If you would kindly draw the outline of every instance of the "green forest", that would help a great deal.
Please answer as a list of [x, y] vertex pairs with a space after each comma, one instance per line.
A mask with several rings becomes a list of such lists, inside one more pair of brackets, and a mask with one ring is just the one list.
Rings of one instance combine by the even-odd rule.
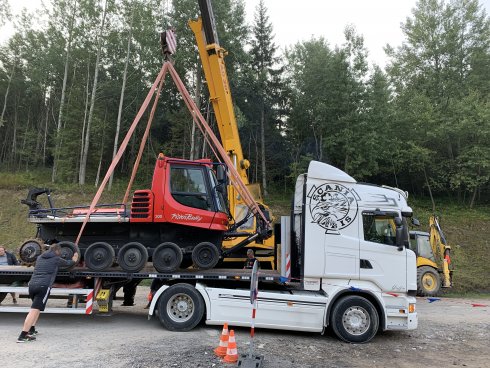
[[[331, 46], [325, 38], [317, 37], [280, 49], [274, 41], [274, 23], [262, 1], [257, 6], [252, 24], [246, 23], [243, 0], [220, 0], [213, 3], [220, 43], [228, 52], [226, 63], [244, 153], [251, 163], [249, 174], [251, 182], [261, 182], [265, 194], [290, 193], [297, 174], [305, 171], [310, 160], [319, 160], [340, 168], [358, 180], [400, 187], [414, 195], [430, 198], [443, 197], [468, 208], [490, 202], [490, 19], [478, 1], [420, 0], [401, 26], [404, 37], [402, 45], [386, 45], [388, 62], [385, 68], [369, 64], [363, 38], [353, 26], [345, 26], [345, 43]], [[176, 68], [212, 127], [215, 122], [193, 35], [186, 22], [199, 16], [197, 0], [162, 1], [152, 0], [50, 0], [42, 11], [26, 11], [13, 18], [6, 0], [0, 0], [0, 23], [12, 21], [16, 32], [0, 47], [0, 169], [2, 173], [27, 173], [43, 182], [94, 186], [99, 184], [162, 64], [159, 32], [171, 27], [176, 29], [178, 49], [174, 58]], [[167, 78], [137, 178], [140, 184], [149, 183], [156, 156], [161, 152], [168, 156], [197, 159], [211, 154], [175, 87]], [[115, 181], [128, 180], [144, 129], [140, 126], [115, 173]]]

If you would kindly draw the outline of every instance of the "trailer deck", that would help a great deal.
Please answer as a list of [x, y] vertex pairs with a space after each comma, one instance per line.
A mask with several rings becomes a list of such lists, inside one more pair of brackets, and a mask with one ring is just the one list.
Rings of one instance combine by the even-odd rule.
[[[157, 273], [154, 268], [148, 265], [140, 271], [136, 273], [129, 273], [116, 268], [111, 268], [106, 271], [93, 271], [83, 267], [76, 267], [69, 271], [59, 271], [57, 277], [69, 279], [80, 278], [146, 279], [154, 279], [169, 280], [173, 279], [196, 280], [220, 280], [249, 281], [251, 277], [251, 270], [247, 269], [221, 269], [199, 270], [189, 269], [181, 270], [171, 273]], [[0, 266], [0, 284], [8, 283], [19, 280], [20, 281], [29, 279], [34, 271], [34, 267], [20, 266]], [[259, 281], [276, 282], [283, 282], [283, 279], [277, 270], [259, 270]]]

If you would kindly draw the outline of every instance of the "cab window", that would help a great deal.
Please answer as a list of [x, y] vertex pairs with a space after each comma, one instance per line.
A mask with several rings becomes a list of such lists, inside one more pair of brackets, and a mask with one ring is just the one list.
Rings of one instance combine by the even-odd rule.
[[171, 167], [170, 184], [171, 192], [174, 199], [181, 204], [190, 207], [207, 210], [211, 210], [211, 202], [208, 195], [204, 174], [204, 171], [200, 168]]
[[381, 216], [377, 216], [373, 214], [368, 213], [363, 215], [363, 220], [364, 240], [377, 243], [391, 245], [396, 245], [396, 237], [395, 226], [394, 221], [392, 217]]

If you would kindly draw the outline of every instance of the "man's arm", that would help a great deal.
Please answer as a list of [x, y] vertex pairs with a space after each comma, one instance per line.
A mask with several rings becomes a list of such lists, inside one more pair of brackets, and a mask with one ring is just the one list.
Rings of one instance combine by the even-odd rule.
[[62, 267], [70, 267], [72, 266], [78, 261], [79, 255], [77, 252], [75, 252], [71, 260], [66, 260], [60, 257], [59, 258], [58, 265]]

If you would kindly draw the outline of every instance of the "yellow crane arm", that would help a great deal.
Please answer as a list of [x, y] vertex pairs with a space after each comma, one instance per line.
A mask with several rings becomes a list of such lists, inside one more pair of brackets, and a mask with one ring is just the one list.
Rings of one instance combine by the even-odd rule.
[[203, 28], [203, 22], [201, 16], [198, 19], [189, 21], [189, 25], [195, 36], [199, 53], [213, 106], [222, 143], [239, 174], [244, 184], [249, 184], [247, 173], [247, 169], [250, 165], [249, 161], [244, 158], [239, 136], [231, 95], [224, 59], [227, 53], [218, 43], [207, 43], [206, 38], [206, 34]]

